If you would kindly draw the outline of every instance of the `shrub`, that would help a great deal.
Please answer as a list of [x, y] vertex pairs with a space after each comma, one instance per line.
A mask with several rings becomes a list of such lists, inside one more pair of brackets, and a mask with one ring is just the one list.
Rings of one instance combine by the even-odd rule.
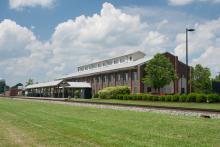
[[159, 101], [165, 101], [165, 97], [167, 97], [163, 95], [159, 97]]
[[165, 97], [165, 101], [170, 102], [168, 101], [172, 101], [171, 100], [172, 95], [166, 95]]
[[152, 100], [154, 101], [158, 101], [159, 100], [159, 96], [157, 95], [152, 95]]
[[93, 95], [93, 98], [98, 98], [99, 97], [98, 93], [97, 93]]
[[179, 100], [180, 95], [176, 94], [177, 95], [172, 95], [171, 97], [171, 101], [174, 102], [178, 102]]
[[132, 100], [137, 100], [137, 94], [133, 94]]
[[187, 98], [187, 102], [196, 102], [196, 100], [197, 94], [195, 93], [190, 93], [192, 94], [188, 94]]
[[116, 99], [117, 97], [117, 95], [124, 94], [124, 95], [126, 94], [130, 94], [130, 90], [129, 87], [125, 86], [118, 86], [114, 87], [108, 87], [103, 89], [98, 92], [99, 98], [106, 99]]
[[128, 100], [129, 99], [128, 96], [130, 95], [126, 94], [124, 95], [123, 96], [123, 100]]
[[187, 100], [187, 95], [185, 94], [181, 95], [180, 94], [179, 101], [180, 102], [186, 102]]
[[142, 97], [142, 101], [143, 100], [149, 101], [151, 96], [152, 95], [146, 94]]
[[74, 98], [80, 98], [80, 91], [79, 90], [75, 90], [74, 93]]
[[215, 102], [219, 102], [220, 100], [220, 99], [219, 95], [215, 94], [209, 94], [208, 93], [206, 102], [210, 103]]
[[117, 99], [123, 100], [123, 96], [125, 95], [120, 94], [116, 96], [116, 100]]
[[206, 102], [207, 96], [206, 94], [196, 94], [196, 102], [198, 103], [202, 102]]

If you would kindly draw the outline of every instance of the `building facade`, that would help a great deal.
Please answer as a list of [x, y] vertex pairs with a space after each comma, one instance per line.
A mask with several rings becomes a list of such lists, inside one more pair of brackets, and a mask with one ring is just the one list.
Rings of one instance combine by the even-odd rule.
[[[77, 67], [77, 72], [64, 76], [57, 79], [69, 82], [85, 82], [90, 84], [91, 86], [92, 95], [96, 94], [100, 90], [106, 87], [113, 86], [117, 86], [121, 85], [130, 87], [132, 93], [147, 93], [151, 92], [152, 93], [156, 92], [155, 89], [143, 83], [142, 80], [145, 74], [144, 68], [149, 60], [143, 52], [138, 51], [133, 53], [113, 58], [85, 65]], [[178, 78], [177, 80], [173, 81], [169, 84], [160, 89], [161, 92], [166, 93], [186, 93], [186, 87], [187, 81], [186, 83], [187, 69], [190, 74], [190, 67], [188, 67], [183, 63], [179, 61], [177, 56], [175, 56], [167, 52], [163, 54], [171, 61], [171, 62]], [[190, 83], [188, 86], [188, 91], [190, 91]], [[190, 75], [187, 76], [190, 77]]]

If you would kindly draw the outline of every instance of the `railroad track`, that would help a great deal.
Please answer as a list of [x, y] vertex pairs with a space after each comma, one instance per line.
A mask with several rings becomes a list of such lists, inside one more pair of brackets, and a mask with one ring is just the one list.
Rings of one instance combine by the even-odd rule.
[[140, 110], [143, 109], [148, 109], [152, 111], [156, 110], [163, 111], [168, 111], [173, 112], [171, 111], [177, 112], [190, 113], [195, 113], [199, 114], [199, 116], [206, 118], [210, 118], [213, 116], [218, 116], [216, 117], [220, 118], [220, 110], [215, 109], [211, 109], [193, 108], [178, 107], [160, 106], [145, 105], [127, 104], [120, 103], [102, 102], [98, 102], [73, 100], [69, 101], [65, 98], [58, 98], [40, 97], [25, 97], [18, 96], [14, 97], [6, 97], [9, 98], [24, 99], [35, 100], [39, 100], [52, 101], [70, 103], [80, 104], [91, 105], [99, 105], [106, 106], [121, 107], [126, 108], [136, 109]]

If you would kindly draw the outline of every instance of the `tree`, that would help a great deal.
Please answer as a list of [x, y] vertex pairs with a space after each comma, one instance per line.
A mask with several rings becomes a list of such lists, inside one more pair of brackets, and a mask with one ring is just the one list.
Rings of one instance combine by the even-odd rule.
[[214, 79], [216, 81], [220, 81], [220, 73], [217, 75], [216, 76]]
[[160, 88], [164, 87], [165, 85], [170, 84], [170, 82], [176, 79], [177, 77], [174, 70], [172, 63], [170, 62], [168, 58], [161, 54], [156, 54], [153, 59], [152, 59], [148, 62], [146, 64], [145, 70], [146, 74], [143, 79], [143, 82], [158, 90], [159, 94], [160, 92]]
[[198, 64], [193, 68], [192, 69], [192, 91], [195, 92], [200, 92], [198, 93], [202, 92], [206, 93], [211, 91], [211, 74], [210, 69], [199, 64]]
[[27, 83], [26, 81], [26, 86], [31, 85], [35, 84], [34, 83], [34, 80], [30, 78], [31, 79], [28, 79]]
[[1, 79], [0, 80], [0, 94], [4, 92], [5, 91], [5, 87], [6, 85], [5, 80]]
[[23, 86], [23, 84], [21, 83], [17, 83], [17, 84], [11, 87], [11, 88], [15, 88], [16, 89], [21, 86]]

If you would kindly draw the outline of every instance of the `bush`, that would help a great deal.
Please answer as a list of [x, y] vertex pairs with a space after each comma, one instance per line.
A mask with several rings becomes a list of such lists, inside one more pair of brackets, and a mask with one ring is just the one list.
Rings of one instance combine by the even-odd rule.
[[130, 94], [130, 90], [129, 87], [125, 86], [117, 86], [115, 87], [108, 87], [103, 89], [98, 92], [99, 98], [106, 99], [116, 99], [118, 95], [123, 95]]
[[110, 87], [104, 88], [104, 89], [99, 91], [98, 94], [94, 95], [94, 97], [98, 97], [104, 99], [111, 99], [130, 100], [135, 100], [154, 101], [164, 101], [171, 102], [169, 101], [176, 102], [195, 102], [199, 103], [206, 102], [210, 103], [215, 102], [220, 102], [220, 96], [216, 94], [208, 94], [196, 93], [192, 93], [187, 95], [185, 94], [181, 95], [177, 94], [171, 95], [164, 95], [160, 96], [158, 95], [142, 94], [130, 94], [130, 90], [128, 87], [124, 86], [119, 86], [115, 87]]
[[177, 95], [172, 95], [171, 97], [171, 101], [174, 102], [178, 102], [180, 97], [180, 95], [176, 94]]
[[79, 90], [75, 90], [74, 93], [74, 98], [80, 98], [80, 91]]
[[158, 101], [159, 100], [159, 96], [157, 95], [152, 95], [152, 100], [154, 101]]
[[206, 94], [197, 94], [196, 97], [196, 101], [197, 103], [206, 102], [207, 96]]
[[164, 96], [160, 96], [159, 99], [159, 101], [165, 101], [165, 97], [167, 96], [162, 95]]
[[181, 95], [180, 94], [179, 101], [180, 102], [186, 102], [187, 100], [187, 95], [185, 94]]
[[196, 100], [197, 94], [195, 93], [190, 93], [192, 94], [188, 94], [187, 98], [187, 102], [196, 102]]
[[220, 101], [220, 96], [216, 94], [208, 94], [207, 97], [206, 101], [207, 103], [218, 102]]
[[165, 101], [169, 102], [170, 100], [171, 102], [172, 95], [166, 95], [165, 97]]
[[98, 98], [99, 97], [98, 93], [97, 93], [93, 95], [93, 98]]

